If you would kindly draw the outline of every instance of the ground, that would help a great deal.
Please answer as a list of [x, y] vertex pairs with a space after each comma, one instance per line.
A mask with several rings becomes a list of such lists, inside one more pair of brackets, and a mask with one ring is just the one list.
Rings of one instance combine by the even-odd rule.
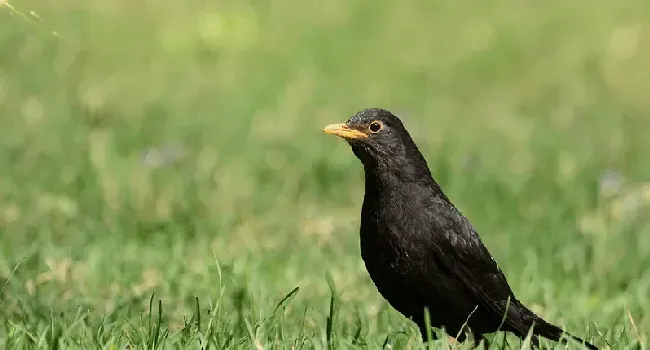
[[[212, 348], [381, 348], [424, 348], [415, 326], [387, 305], [369, 279], [359, 253], [358, 228], [363, 189], [362, 167], [344, 142], [321, 134], [323, 125], [343, 121], [365, 107], [384, 107], [402, 116], [448, 196], [474, 224], [520, 298], [548, 320], [606, 349], [642, 348], [650, 336], [650, 222], [646, 202], [650, 202], [649, 119], [650, 2], [645, 1], [597, 2], [584, 0], [532, 2], [493, 1], [407, 2], [295, 1], [288, 0], [215, 2], [199, 1], [4, 0], [0, 5], [0, 248], [0, 344], [6, 348], [141, 348], [198, 349], [209, 343]], [[446, 339], [432, 344], [445, 349]], [[510, 337], [512, 347], [523, 345]]]

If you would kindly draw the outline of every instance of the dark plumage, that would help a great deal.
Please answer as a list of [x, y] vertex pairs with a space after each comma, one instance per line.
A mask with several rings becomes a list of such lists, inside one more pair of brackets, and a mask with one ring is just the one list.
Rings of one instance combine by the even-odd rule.
[[[523, 338], [534, 324], [534, 342], [540, 336], [557, 341], [562, 337], [563, 330], [543, 320], [516, 299], [504, 275], [470, 223], [450, 201], [432, 177], [426, 161], [400, 120], [387, 110], [371, 108], [360, 111], [343, 124], [333, 124], [326, 127], [323, 132], [345, 138], [363, 165], [365, 173], [365, 193], [361, 215], [360, 237], [361, 254], [369, 274], [382, 296], [397, 310], [414, 321], [425, 336], [424, 307], [429, 308], [431, 325], [438, 328], [444, 327], [450, 335], [460, 334], [461, 342], [465, 337], [465, 331], [470, 331], [478, 344], [485, 334], [497, 331], [509, 306], [501, 330], [511, 332]], [[597, 349], [594, 345], [584, 343], [590, 349]], [[581, 339], [568, 335], [583, 344]]]

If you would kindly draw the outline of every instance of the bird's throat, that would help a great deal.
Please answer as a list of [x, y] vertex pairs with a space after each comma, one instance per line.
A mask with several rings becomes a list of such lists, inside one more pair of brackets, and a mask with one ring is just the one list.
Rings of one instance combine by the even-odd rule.
[[449, 200], [443, 192], [440, 186], [433, 178], [427, 166], [423, 169], [414, 169], [407, 166], [402, 167], [390, 166], [382, 166], [382, 164], [378, 164], [371, 166], [364, 164], [365, 184], [365, 200], [372, 201], [380, 196], [392, 193], [394, 194], [407, 189], [420, 188], [425, 192], [433, 191], [429, 194], [441, 198], [445, 201], [449, 202]]

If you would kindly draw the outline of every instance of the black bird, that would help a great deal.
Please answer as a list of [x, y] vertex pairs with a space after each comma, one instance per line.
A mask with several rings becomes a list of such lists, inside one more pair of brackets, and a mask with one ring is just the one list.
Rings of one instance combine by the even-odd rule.
[[[361, 211], [360, 240], [361, 254], [368, 272], [379, 292], [393, 307], [416, 323], [424, 337], [426, 333], [424, 309], [428, 307], [431, 327], [444, 328], [448, 334], [459, 335], [457, 340], [463, 341], [468, 331], [478, 344], [485, 334], [503, 330], [524, 338], [533, 326], [533, 342], [538, 345], [538, 335], [558, 342], [564, 331], [539, 317], [517, 300], [504, 275], [471, 224], [451, 202], [434, 179], [423, 156], [398, 117], [384, 109], [370, 108], [358, 112], [345, 123], [328, 125], [323, 129], [325, 133], [338, 136], [346, 140], [363, 165], [365, 174], [365, 194]], [[591, 349], [598, 348], [576, 337], [566, 334]]]

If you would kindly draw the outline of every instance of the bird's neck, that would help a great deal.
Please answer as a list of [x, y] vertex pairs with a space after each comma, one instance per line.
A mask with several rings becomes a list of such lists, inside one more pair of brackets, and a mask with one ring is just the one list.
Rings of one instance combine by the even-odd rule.
[[[448, 201], [448, 200], [439, 185], [433, 178], [429, 170], [423, 157], [416, 162], [408, 161], [398, 164], [387, 164], [383, 163], [368, 165], [364, 165], [365, 181], [365, 190], [367, 195], [378, 195], [384, 192], [399, 191], [403, 190], [405, 186], [410, 186], [414, 185], [422, 187], [423, 191], [433, 191], [432, 195], [439, 196]], [[416, 164], [424, 164], [424, 166], [419, 166]]]

